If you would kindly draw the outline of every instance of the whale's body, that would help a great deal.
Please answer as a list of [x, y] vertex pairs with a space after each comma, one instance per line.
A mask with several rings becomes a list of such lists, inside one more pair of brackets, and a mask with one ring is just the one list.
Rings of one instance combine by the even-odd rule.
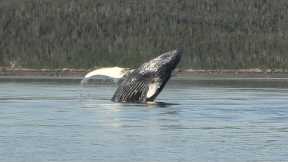
[[[113, 96], [111, 100], [115, 102], [134, 103], [140, 103], [153, 102], [162, 90], [171, 76], [172, 71], [174, 70], [180, 61], [183, 51], [178, 49], [171, 51], [167, 52], [141, 65], [134, 70], [127, 70], [126, 73], [123, 73], [123, 70], [118, 70], [121, 75], [121, 79], [119, 80], [118, 87]], [[97, 75], [108, 75], [111, 73], [103, 73], [99, 74], [96, 70], [91, 72], [86, 75], [85, 79], [90, 78], [92, 73], [97, 73]], [[114, 76], [119, 76], [118, 74]], [[115, 73], [115, 70], [112, 72]]]

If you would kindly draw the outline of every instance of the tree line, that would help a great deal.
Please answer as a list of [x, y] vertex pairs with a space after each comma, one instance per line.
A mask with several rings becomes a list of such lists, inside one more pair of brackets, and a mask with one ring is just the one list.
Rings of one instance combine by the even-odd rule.
[[185, 53], [181, 64], [181, 68], [210, 69], [241, 69], [246, 68], [279, 69], [288, 69], [288, 0], [273, 1], [269, 0], [80, 0], [0, 0], [0, 66], [11, 66], [35, 68], [88, 68], [106, 66], [116, 66], [133, 67], [163, 52], [177, 48], [183, 48]]

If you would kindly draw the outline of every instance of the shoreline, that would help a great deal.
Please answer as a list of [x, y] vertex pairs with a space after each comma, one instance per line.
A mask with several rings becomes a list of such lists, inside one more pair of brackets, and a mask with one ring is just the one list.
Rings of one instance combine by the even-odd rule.
[[[277, 80], [288, 80], [288, 70], [277, 70], [271, 71], [273, 70], [249, 69], [220, 69], [214, 70], [192, 69], [176, 69], [176, 79], [182, 79], [203, 80], [201, 79], [207, 80], [228, 79], [232, 80], [237, 79], [256, 79]], [[0, 67], [0, 79], [49, 79], [72, 80], [81, 80], [86, 73], [94, 69], [73, 69], [69, 68], [57, 69], [41, 69], [19, 68], [6, 68]]]

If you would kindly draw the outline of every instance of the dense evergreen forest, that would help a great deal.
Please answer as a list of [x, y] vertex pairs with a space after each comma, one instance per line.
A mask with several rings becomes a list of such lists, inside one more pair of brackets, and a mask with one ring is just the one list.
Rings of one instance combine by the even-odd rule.
[[237, 69], [241, 68], [282, 69], [288, 69], [288, 0], [282, 0], [0, 0], [0, 66], [10, 66], [36, 68], [90, 68], [96, 66], [120, 66], [133, 67], [144, 61], [165, 51], [179, 47], [184, 49], [185, 55], [181, 64], [182, 68], [209, 69]]

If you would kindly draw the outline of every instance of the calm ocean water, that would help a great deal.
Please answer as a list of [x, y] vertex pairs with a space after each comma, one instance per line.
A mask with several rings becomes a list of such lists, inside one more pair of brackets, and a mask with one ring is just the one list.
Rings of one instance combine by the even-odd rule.
[[171, 81], [157, 99], [167, 104], [149, 105], [112, 103], [110, 99], [115, 89], [114, 84], [99, 84], [82, 87], [78, 82], [33, 80], [29, 81], [1, 81], [0, 83], [0, 162], [45, 162], [49, 161], [90, 162], [95, 161], [116, 162], [184, 162], [188, 161], [203, 162], [214, 161], [225, 162], [288, 161], [288, 82], [272, 81], [252, 81], [248, 80], [226, 81]]

